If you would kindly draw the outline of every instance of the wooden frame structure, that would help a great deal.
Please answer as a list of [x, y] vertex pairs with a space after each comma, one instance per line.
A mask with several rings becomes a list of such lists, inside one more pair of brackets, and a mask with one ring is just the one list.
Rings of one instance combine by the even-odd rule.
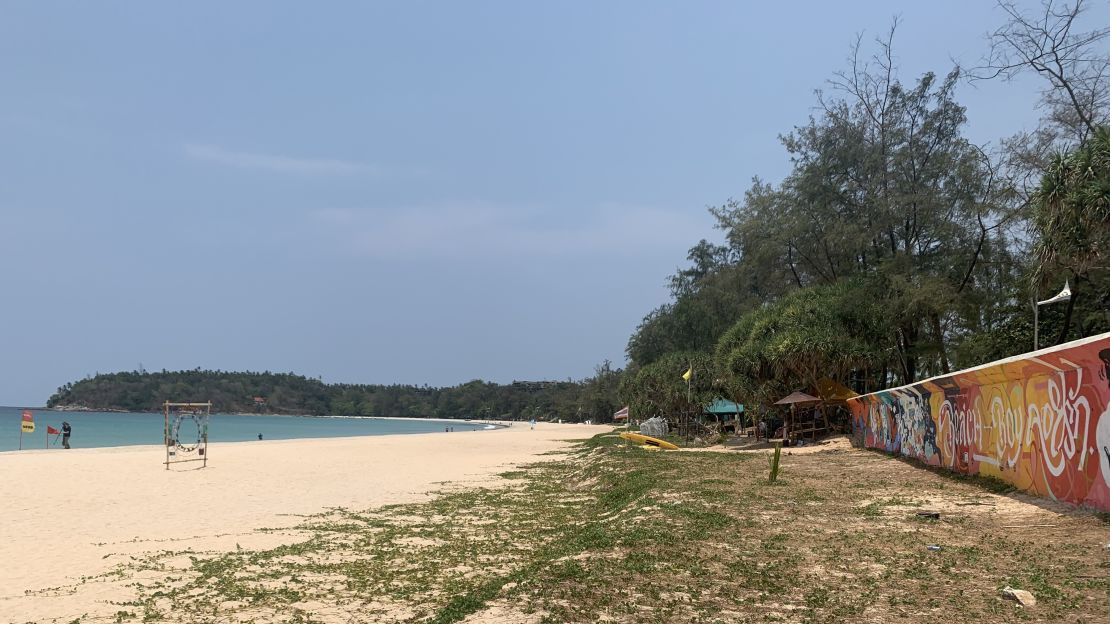
[[[784, 425], [784, 439], [789, 440], [803, 439], [805, 433], [809, 433], [810, 441], [815, 441], [818, 432], [828, 433], [831, 429], [825, 410], [824, 400], [801, 391], [796, 391], [774, 403], [774, 405], [788, 405], [790, 410], [789, 416]], [[812, 419], [812, 424], [807, 428], [795, 430], [797, 419], [796, 410], [799, 405], [817, 406]], [[824, 420], [824, 427], [819, 426], [817, 421], [818, 413]]]
[[[163, 406], [164, 420], [164, 444], [166, 451], [166, 458], [165, 462], [166, 470], [170, 470], [170, 464], [202, 461], [202, 467], [206, 467], [208, 455], [207, 451], [208, 437], [208, 423], [211, 412], [211, 402], [199, 403], [178, 403], [165, 401]], [[192, 419], [197, 425], [198, 438], [195, 444], [190, 446], [181, 444], [179, 436], [181, 423], [184, 418]], [[179, 459], [177, 454], [182, 453], [190, 454], [195, 451], [198, 456], [187, 459]], [[171, 425], [171, 412], [174, 417]]]

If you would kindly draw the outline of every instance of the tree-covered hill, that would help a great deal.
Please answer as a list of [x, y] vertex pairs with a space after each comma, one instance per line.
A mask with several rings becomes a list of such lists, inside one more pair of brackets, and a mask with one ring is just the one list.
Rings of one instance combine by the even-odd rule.
[[457, 418], [547, 419], [608, 421], [618, 408], [616, 395], [621, 372], [610, 368], [608, 361], [597, 368], [594, 376], [578, 381], [513, 382], [505, 385], [475, 380], [454, 387], [436, 388], [427, 386], [332, 384], [292, 373], [203, 371], [124, 372], [101, 374], [62, 386], [46, 403], [51, 408], [78, 407], [103, 410], [160, 411], [163, 401], [188, 402], [212, 401], [214, 411], [245, 413]]

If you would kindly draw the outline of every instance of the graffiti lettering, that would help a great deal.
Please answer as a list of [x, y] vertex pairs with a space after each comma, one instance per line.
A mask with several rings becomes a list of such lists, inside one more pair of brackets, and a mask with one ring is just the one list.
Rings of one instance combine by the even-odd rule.
[[1110, 511], [1110, 387], [1099, 352], [1110, 353], [1110, 333], [1068, 344], [1026, 360], [1009, 360], [894, 389], [858, 397], [849, 401], [856, 427], [866, 445], [912, 457], [961, 472], [985, 474], [1006, 480], [1020, 488], [1058, 499]]
[[1073, 459], [1079, 450], [1078, 467], [1081, 471], [1085, 465], [1087, 429], [1090, 422], [1090, 405], [1088, 399], [1080, 394], [1083, 376], [1083, 370], [1075, 371], [1076, 383], [1069, 388], [1064, 372], [1047, 379], [1047, 402], [1042, 405], [1030, 404], [1028, 409], [1030, 418], [1030, 425], [1025, 442], [1031, 443], [1036, 426], [1044, 465], [1054, 477], [1063, 474], [1066, 462]]
[[[943, 462], [947, 467], [953, 467], [959, 462], [966, 462], [970, 455], [969, 449], [980, 447], [983, 428], [978, 407], [960, 406], [959, 397], [948, 397], [939, 405], [937, 426], [939, 446]], [[994, 461], [993, 458], [975, 455], [976, 461]]]
[[999, 465], [1009, 468], [1015, 467], [1020, 457], [1025, 436], [1024, 421], [1024, 414], [1020, 406], [1015, 409], [1006, 398], [1006, 390], [1020, 391], [1020, 386], [1015, 384], [1005, 388], [999, 388], [999, 392], [992, 397], [990, 410], [992, 427], [995, 433], [995, 457]]

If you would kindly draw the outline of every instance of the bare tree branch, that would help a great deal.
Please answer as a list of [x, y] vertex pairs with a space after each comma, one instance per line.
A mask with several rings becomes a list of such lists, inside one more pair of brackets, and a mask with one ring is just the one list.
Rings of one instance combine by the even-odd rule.
[[990, 50], [979, 66], [970, 69], [967, 74], [971, 81], [999, 78], [1011, 79], [1030, 70], [1046, 78], [1048, 86], [1042, 90], [1042, 105], [1048, 112], [1043, 122], [1055, 126], [1073, 140], [1082, 143], [1094, 132], [1095, 128], [1106, 123], [1110, 92], [1107, 75], [1110, 70], [1110, 54], [1104, 44], [1110, 40], [1110, 26], [1077, 33], [1078, 21], [1085, 9], [1084, 0], [1042, 0], [1040, 15], [1029, 16], [1011, 0], [998, 0], [998, 7], [1007, 15], [1007, 22], [989, 36]]

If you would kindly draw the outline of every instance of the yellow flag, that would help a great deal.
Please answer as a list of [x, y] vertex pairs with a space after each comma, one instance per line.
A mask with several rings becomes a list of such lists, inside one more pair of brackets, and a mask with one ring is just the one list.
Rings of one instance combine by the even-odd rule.
[[691, 366], [682, 376], [682, 378], [687, 381], [689, 381], [692, 376], [692, 368]]

